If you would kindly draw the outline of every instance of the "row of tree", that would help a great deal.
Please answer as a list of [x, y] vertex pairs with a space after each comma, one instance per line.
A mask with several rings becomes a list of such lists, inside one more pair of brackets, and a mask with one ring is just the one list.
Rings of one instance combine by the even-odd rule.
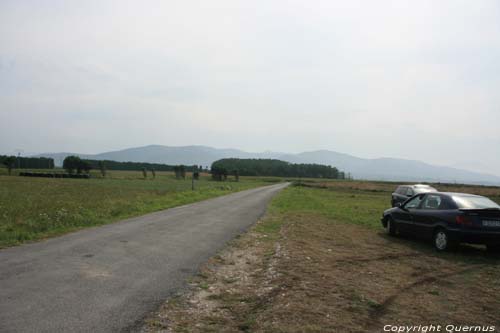
[[53, 158], [37, 157], [19, 157], [14, 156], [0, 155], [0, 164], [4, 165], [8, 170], [10, 175], [13, 168], [24, 169], [52, 169], [55, 167]]
[[[318, 178], [343, 179], [346, 177], [344, 172], [340, 171], [335, 167], [317, 164], [296, 164], [274, 159], [249, 159], [227, 158], [214, 162], [211, 167], [211, 171], [213, 179], [218, 180], [223, 180], [227, 179], [228, 175], [233, 175], [237, 181], [240, 176], [266, 176], [289, 177]], [[142, 171], [145, 178], [147, 178], [147, 171], [150, 170], [154, 179], [156, 175], [156, 171], [173, 171], [178, 179], [186, 179], [186, 172], [192, 172], [195, 179], [199, 178], [199, 172], [204, 170], [202, 167], [195, 165], [190, 166], [180, 165], [170, 165], [155, 163], [121, 162], [106, 160], [102, 161], [98, 160], [90, 160], [82, 159], [77, 156], [67, 156], [63, 162], [63, 168], [70, 174], [80, 174], [84, 173], [88, 174], [91, 169], [96, 169], [101, 171], [102, 176], [106, 176], [106, 170], [127, 170]], [[54, 161], [50, 158], [32, 158], [9, 156], [0, 156], [0, 163], [6, 166], [10, 174], [13, 167], [29, 169], [54, 169]]]
[[199, 179], [199, 172], [203, 170], [196, 165], [190, 166], [180, 165], [172, 166], [163, 164], [147, 163], [125, 162], [119, 162], [107, 160], [100, 161], [98, 160], [86, 160], [76, 156], [67, 156], [63, 162], [63, 168], [70, 174], [76, 173], [80, 174], [83, 172], [88, 174], [91, 169], [99, 169], [103, 177], [105, 177], [108, 169], [113, 170], [127, 170], [142, 171], [144, 179], [148, 177], [148, 171], [150, 171], [153, 179], [156, 178], [156, 171], [174, 171], [177, 179], [185, 179], [187, 171], [192, 172], [195, 179]]
[[[143, 169], [161, 171], [175, 171], [175, 168], [180, 166], [171, 165], [156, 163], [132, 162], [121, 162], [110, 160], [95, 160], [85, 159], [90, 164], [92, 169], [101, 169], [100, 164], [104, 164], [107, 170], [137, 171], [142, 171]], [[194, 165], [189, 166], [183, 166], [186, 172], [202, 171], [202, 166]]]
[[320, 178], [341, 179], [345, 178], [345, 174], [334, 167], [326, 165], [314, 164], [296, 164], [274, 159], [248, 159], [229, 158], [219, 160], [213, 163], [211, 168], [212, 178], [219, 180], [226, 179], [228, 175], [235, 175], [235, 177], [244, 176], [266, 176], [289, 177]]

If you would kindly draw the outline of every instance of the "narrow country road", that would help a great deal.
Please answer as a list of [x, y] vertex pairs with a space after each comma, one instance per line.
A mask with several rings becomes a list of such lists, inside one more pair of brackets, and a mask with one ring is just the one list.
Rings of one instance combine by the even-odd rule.
[[117, 332], [138, 330], [145, 315], [154, 310], [170, 295], [184, 286], [187, 277], [197, 272], [199, 266], [223, 247], [225, 243], [248, 228], [263, 214], [270, 199], [288, 184], [279, 184], [240, 192], [193, 204], [162, 211], [104, 226], [85, 230], [40, 242], [7, 249], [0, 250], [0, 332]]

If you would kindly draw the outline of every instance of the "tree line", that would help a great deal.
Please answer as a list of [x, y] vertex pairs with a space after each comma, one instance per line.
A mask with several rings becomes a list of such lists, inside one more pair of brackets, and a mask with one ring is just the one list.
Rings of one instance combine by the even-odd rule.
[[340, 171], [335, 167], [318, 164], [295, 164], [275, 159], [248, 159], [226, 158], [213, 162], [211, 169], [213, 178], [219, 180], [227, 178], [228, 175], [243, 176], [265, 176], [288, 177], [319, 178], [341, 179], [345, 178], [344, 172]]
[[[165, 171], [176, 171], [176, 167], [180, 166], [156, 163], [134, 162], [121, 162], [109, 160], [94, 160], [86, 159], [82, 161], [88, 162], [92, 169], [100, 169], [102, 164], [104, 164], [107, 170], [137, 171], [141, 171], [144, 169], [148, 170]], [[192, 172], [196, 171], [201, 170], [202, 167], [197, 165], [193, 165], [189, 166], [182, 166], [186, 172]]]
[[19, 157], [14, 156], [0, 155], [0, 164], [4, 165], [8, 170], [10, 175], [12, 168], [25, 169], [53, 169], [55, 166], [53, 158], [37, 157]]
[[121, 162], [109, 160], [96, 160], [82, 159], [77, 156], [67, 156], [63, 162], [63, 168], [70, 174], [75, 174], [88, 173], [93, 169], [100, 170], [102, 176], [105, 177], [107, 170], [136, 171], [141, 171], [144, 178], [147, 178], [148, 171], [150, 171], [153, 178], [156, 178], [156, 171], [174, 171], [177, 179], [186, 178], [186, 172], [192, 172], [195, 179], [199, 179], [199, 172], [203, 170], [201, 166], [194, 165], [190, 166], [180, 165], [170, 165], [155, 163], [125, 162]]

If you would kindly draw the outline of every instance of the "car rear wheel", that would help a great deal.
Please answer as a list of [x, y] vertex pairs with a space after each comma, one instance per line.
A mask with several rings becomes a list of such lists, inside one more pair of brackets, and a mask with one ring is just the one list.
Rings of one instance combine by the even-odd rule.
[[397, 229], [396, 225], [394, 221], [391, 217], [388, 217], [387, 220], [386, 229], [386, 233], [391, 236], [395, 236], [397, 233]]
[[487, 244], [487, 250], [488, 252], [497, 254], [500, 253], [500, 244]]
[[455, 247], [456, 244], [450, 238], [448, 233], [445, 229], [440, 228], [434, 233], [433, 242], [434, 246], [438, 252], [449, 250]]

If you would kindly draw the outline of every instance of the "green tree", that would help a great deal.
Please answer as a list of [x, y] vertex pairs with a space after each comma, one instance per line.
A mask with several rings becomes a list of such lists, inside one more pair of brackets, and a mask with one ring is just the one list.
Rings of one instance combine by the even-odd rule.
[[226, 180], [228, 172], [227, 169], [222, 166], [216, 165], [212, 165], [211, 171], [212, 177], [212, 179], [219, 181]]
[[6, 167], [8, 171], [8, 174], [11, 175], [12, 168], [14, 167], [16, 161], [16, 157], [14, 156], [7, 156], [2, 159], [2, 165], [3, 163]]
[[81, 173], [81, 159], [77, 156], [75, 156], [71, 155], [66, 157], [63, 162], [63, 167], [69, 174], [73, 174], [75, 170], [80, 170], [78, 173]]
[[216, 161], [212, 164], [212, 177], [217, 180], [227, 177], [227, 170], [234, 170], [231, 172], [233, 175], [235, 170], [238, 170], [238, 176], [267, 176], [290, 177], [319, 178], [327, 178], [334, 179], [339, 178], [340, 174], [338, 169], [329, 165], [311, 164], [294, 164], [283, 161], [272, 159], [246, 159], [229, 158]]
[[88, 161], [84, 160], [80, 160], [79, 168], [85, 172], [87, 174], [89, 174], [92, 167], [90, 163]]
[[99, 161], [98, 163], [98, 167], [100, 171], [103, 178], [106, 177], [106, 165], [104, 161]]
[[194, 180], [198, 180], [200, 177], [200, 167], [196, 166], [198, 165], [193, 165], [193, 178]]

